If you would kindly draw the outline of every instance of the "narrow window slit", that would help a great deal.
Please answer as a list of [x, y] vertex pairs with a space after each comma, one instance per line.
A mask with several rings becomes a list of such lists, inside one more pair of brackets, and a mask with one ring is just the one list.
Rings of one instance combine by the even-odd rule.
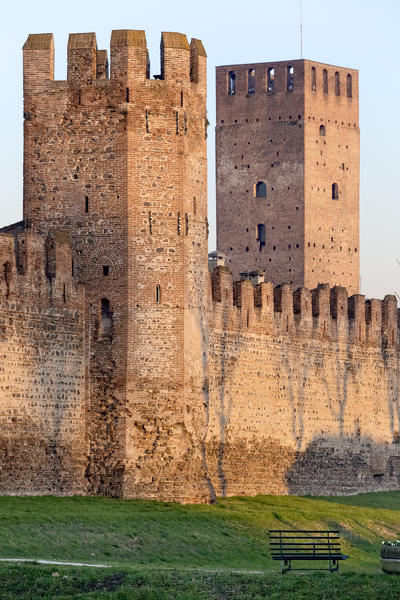
[[235, 73], [232, 71], [231, 70], [228, 74], [228, 95], [235, 95], [236, 91]]

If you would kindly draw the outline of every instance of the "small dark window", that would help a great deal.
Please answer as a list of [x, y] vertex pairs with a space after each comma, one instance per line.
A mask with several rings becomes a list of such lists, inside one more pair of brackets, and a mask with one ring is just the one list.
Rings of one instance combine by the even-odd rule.
[[248, 94], [252, 94], [255, 93], [255, 71], [254, 69], [250, 69], [248, 72]]
[[85, 213], [88, 213], [89, 211], [89, 197], [87, 196], [85, 196]]
[[149, 133], [149, 112], [146, 108], [145, 113], [145, 125], [146, 133]]
[[183, 107], [183, 91], [181, 91], [180, 94], [180, 106]]
[[78, 92], [78, 105], [81, 105], [82, 96], [81, 91], [80, 89]]
[[348, 74], [347, 77], [347, 98], [352, 98], [352, 78], [351, 74]]
[[260, 181], [255, 185], [255, 197], [258, 198], [266, 198], [267, 194], [266, 182]]
[[312, 91], [316, 91], [317, 87], [316, 82], [316, 68], [313, 66], [311, 69], [311, 87]]
[[234, 95], [236, 91], [235, 74], [232, 70], [228, 74], [228, 94], [230, 95]]
[[336, 96], [340, 96], [340, 76], [339, 72], [335, 72], [335, 94]]
[[152, 216], [151, 211], [149, 211], [148, 216], [149, 232], [150, 235], [152, 235]]
[[176, 110], [175, 115], [176, 132], [176, 134], [179, 134], [179, 114]]
[[130, 99], [130, 94], [128, 86], [126, 89], [126, 102], [129, 103]]
[[325, 136], [326, 134], [326, 129], [325, 125], [321, 124], [319, 128], [319, 135], [321, 136]]
[[333, 183], [332, 186], [332, 199], [337, 200], [339, 199], [339, 190], [338, 185], [337, 183]]
[[328, 73], [327, 69], [324, 69], [323, 72], [323, 93], [328, 93]]
[[161, 287], [160, 285], [156, 285], [155, 295], [156, 303], [160, 303], [161, 301]]
[[257, 227], [257, 232], [256, 239], [259, 243], [259, 250], [261, 251], [263, 246], [265, 246], [266, 240], [266, 229], [265, 224], [258, 224]]
[[108, 276], [109, 274], [109, 266], [107, 265], [103, 265], [102, 270], [103, 268], [103, 276]]
[[275, 82], [275, 76], [274, 67], [273, 69], [272, 67], [268, 69], [267, 74], [267, 92], [272, 93], [274, 92]]
[[294, 89], [294, 67], [290, 66], [287, 66], [287, 91], [293, 91]]
[[181, 233], [181, 215], [179, 211], [177, 214], [177, 234], [180, 235]]

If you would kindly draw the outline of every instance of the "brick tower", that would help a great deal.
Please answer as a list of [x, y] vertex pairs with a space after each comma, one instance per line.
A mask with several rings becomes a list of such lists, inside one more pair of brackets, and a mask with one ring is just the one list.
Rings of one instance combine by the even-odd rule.
[[208, 496], [207, 480], [202, 470], [201, 444], [193, 432], [201, 436], [204, 416], [204, 388], [207, 366], [202, 349], [206, 335], [204, 316], [207, 264], [206, 111], [206, 55], [201, 41], [193, 39], [189, 45], [184, 34], [163, 32], [161, 42], [161, 74], [151, 78], [144, 31], [122, 30], [112, 31], [110, 76], [106, 51], [97, 49], [95, 33], [70, 34], [68, 45], [68, 80], [54, 81], [54, 47], [52, 34], [29, 35], [24, 47], [24, 226], [47, 236], [52, 229], [69, 231], [72, 245], [72, 273], [86, 289], [87, 447], [87, 474], [90, 493], [186, 500]]
[[264, 269], [268, 280], [313, 288], [320, 283], [346, 286], [350, 295], [359, 291], [359, 133], [358, 110], [358, 71], [304, 60], [285, 62], [249, 64], [216, 67], [217, 89], [216, 164], [217, 182], [217, 248], [227, 256], [227, 264], [236, 278], [242, 272], [251, 269]]

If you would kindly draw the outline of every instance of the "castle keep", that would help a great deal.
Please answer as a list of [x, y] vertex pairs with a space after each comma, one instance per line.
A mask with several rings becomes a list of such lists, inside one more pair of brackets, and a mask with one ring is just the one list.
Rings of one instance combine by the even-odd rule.
[[267, 278], [275, 283], [288, 282], [295, 287], [304, 286], [311, 289], [322, 282], [346, 287], [350, 294], [359, 292], [359, 135], [358, 112], [358, 71], [296, 59], [290, 62], [266, 63], [251, 65], [235, 65], [217, 68], [217, 248], [227, 256], [229, 267], [235, 277], [246, 270], [258, 268], [264, 270]]
[[[399, 488], [400, 476], [399, 348], [396, 299], [368, 300], [358, 293], [358, 72], [307, 61], [217, 68], [217, 151], [218, 249], [226, 254], [228, 263], [209, 271], [207, 262], [206, 99], [206, 54], [201, 42], [178, 33], [161, 34], [161, 74], [151, 77], [144, 31], [112, 31], [109, 68], [107, 50], [98, 50], [94, 33], [69, 35], [67, 81], [55, 81], [53, 35], [30, 35], [24, 46], [24, 221], [4, 228], [0, 235], [0, 419], [0, 494], [97, 494], [185, 501], [211, 501], [223, 495], [269, 493], [346, 493]], [[241, 272], [263, 268], [268, 279], [234, 281]]]

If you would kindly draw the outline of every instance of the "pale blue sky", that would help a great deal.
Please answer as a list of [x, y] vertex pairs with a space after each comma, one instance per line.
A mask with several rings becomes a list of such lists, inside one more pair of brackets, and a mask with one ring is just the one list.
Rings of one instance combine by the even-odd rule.
[[[96, 31], [99, 48], [108, 48], [111, 29], [145, 29], [152, 62], [151, 73], [159, 73], [159, 44], [161, 31], [179, 31], [203, 40], [208, 54], [209, 75], [208, 104], [210, 126], [209, 147], [209, 216], [211, 227], [211, 247], [215, 246], [215, 202], [214, 149], [215, 103], [214, 66], [222, 64], [271, 61], [298, 58], [300, 53], [299, 18], [299, 0], [255, 1], [203, 0], [199, 2], [175, 0], [137, 2], [92, 0], [61, 2], [40, 0], [11, 3], [2, 8], [1, 52], [0, 73], [2, 83], [0, 101], [3, 118], [0, 168], [2, 184], [0, 226], [22, 219], [22, 46], [29, 33], [54, 32], [56, 47], [56, 79], [66, 78], [66, 46], [69, 32]], [[395, 259], [400, 257], [399, 225], [400, 221], [400, 193], [396, 178], [400, 129], [399, 109], [400, 103], [399, 43], [400, 0], [303, 0], [304, 25], [303, 56], [313, 60], [360, 69], [361, 181], [361, 258], [362, 292], [371, 297], [382, 297], [387, 293], [400, 292], [400, 268]]]

